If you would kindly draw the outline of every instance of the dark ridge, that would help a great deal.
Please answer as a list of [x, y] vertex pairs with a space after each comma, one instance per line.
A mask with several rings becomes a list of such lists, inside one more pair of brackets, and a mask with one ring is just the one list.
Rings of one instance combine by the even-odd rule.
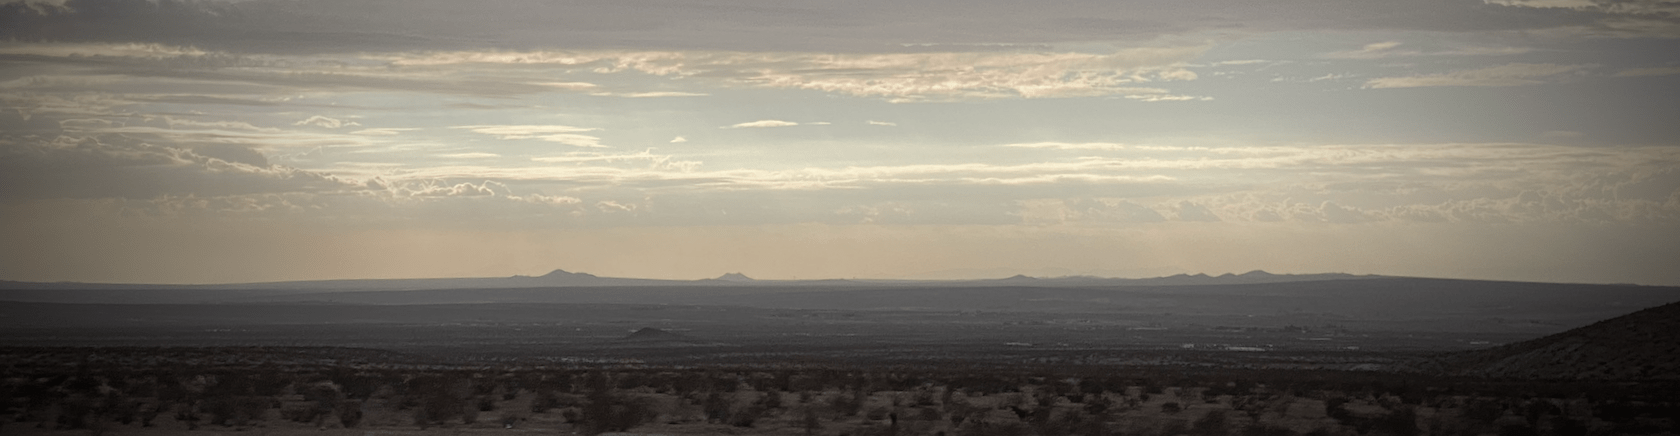
[[732, 272], [721, 275], [713, 280], [736, 282], [751, 282], [756, 280], [743, 274], [736, 272]]
[[1680, 380], [1680, 301], [1643, 310], [1537, 339], [1509, 344], [1493, 348], [1456, 354], [1444, 360], [1446, 369], [1454, 374], [1497, 378], [1612, 381], [1617, 380]]
[[647, 327], [638, 330], [622, 339], [626, 341], [646, 342], [667, 341], [685, 341], [691, 338], [681, 334], [670, 332], [655, 328]]
[[561, 269], [556, 269], [540, 277], [545, 278], [595, 278], [596, 276], [586, 273], [573, 273], [565, 271]]

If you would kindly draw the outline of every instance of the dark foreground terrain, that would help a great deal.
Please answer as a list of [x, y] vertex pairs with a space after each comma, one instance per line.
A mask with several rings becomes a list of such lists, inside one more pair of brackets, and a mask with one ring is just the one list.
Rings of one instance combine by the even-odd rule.
[[1673, 434], [1680, 409], [1674, 381], [1539, 381], [1369, 371], [1236, 369], [1205, 366], [1115, 366], [924, 364], [911, 365], [779, 364], [704, 367], [581, 363], [472, 365], [439, 363], [412, 355], [348, 348], [14, 348], [6, 350], [5, 432], [32, 434], [156, 434], [245, 432], [255, 434], [381, 434], [598, 433], [620, 431], [663, 434], [990, 435], [1522, 435]]
[[564, 433], [911, 435], [1293, 435], [1563, 435], [1674, 434], [1680, 410], [1680, 306], [1674, 288], [1535, 284], [1384, 278], [1278, 282], [1274, 275], [1263, 282], [1118, 286], [1030, 285], [1030, 278], [967, 287], [884, 285], [593, 287], [341, 291], [253, 289], [32, 289], [0, 291], [1, 432], [54, 434], [297, 433], [391, 434]]

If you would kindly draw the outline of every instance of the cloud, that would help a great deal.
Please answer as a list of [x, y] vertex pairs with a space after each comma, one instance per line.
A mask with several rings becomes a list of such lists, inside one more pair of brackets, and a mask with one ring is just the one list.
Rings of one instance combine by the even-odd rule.
[[1147, 102], [1180, 101], [1209, 101], [1214, 99], [1212, 97], [1202, 96], [1172, 95], [1160, 95], [1147, 94], [1143, 95], [1126, 95], [1125, 98], [1130, 99]]
[[401, 132], [419, 130], [418, 128], [370, 128], [350, 132], [350, 134], [358, 135], [379, 136], [393, 136], [401, 134]]
[[599, 143], [600, 138], [593, 136], [579, 134], [576, 132], [586, 132], [600, 130], [596, 128], [587, 128], [559, 125], [471, 125], [469, 126], [455, 126], [451, 128], [469, 130], [477, 133], [489, 135], [505, 140], [513, 140], [534, 139], [580, 147], [591, 148], [608, 148]]
[[619, 154], [612, 154], [593, 152], [576, 152], [558, 156], [549, 156], [530, 158], [535, 162], [558, 164], [569, 164], [610, 163], [640, 161], [648, 162], [650, 168], [664, 170], [674, 170], [682, 172], [691, 171], [701, 164], [697, 161], [676, 160], [674, 155], [655, 154], [649, 149], [637, 153]]
[[1680, 66], [1669, 66], [1667, 67], [1652, 67], [1628, 69], [1617, 72], [1614, 77], [1632, 77], [1655, 76], [1663, 76], [1680, 74]]
[[1495, 4], [1507, 6], [1516, 6], [1536, 8], [1591, 8], [1596, 6], [1595, 2], [1591, 0], [1482, 0], [1488, 4]]
[[1326, 222], [1337, 223], [1355, 223], [1367, 221], [1369, 218], [1364, 212], [1356, 208], [1348, 207], [1340, 205], [1332, 201], [1324, 201], [1318, 208], [1317, 212]]
[[1195, 80], [1198, 76], [1184, 66], [1210, 47], [1199, 45], [1176, 47], [1133, 47], [1110, 53], [1038, 52], [829, 53], [678, 51], [620, 51], [441, 52], [368, 55], [397, 67], [427, 67], [495, 64], [548, 65], [559, 67], [593, 67], [596, 73], [635, 71], [654, 75], [716, 81], [737, 86], [802, 89], [865, 97], [880, 97], [902, 102], [1010, 98], [1056, 98], [1160, 94], [1168, 92], [1157, 87], [1142, 87], [1137, 84]]
[[884, 126], [898, 126], [898, 124], [893, 122], [878, 121], [872, 120], [867, 120], [867, 124], [871, 125]]
[[677, 136], [670, 140], [669, 143], [684, 143], [689, 141], [684, 137], [682, 136]]
[[1125, 144], [1111, 143], [1073, 143], [1051, 142], [1040, 142], [1036, 143], [1027, 143], [1005, 144], [1004, 147], [1053, 149], [1062, 150], [1119, 150], [1128, 148]]
[[594, 93], [590, 95], [603, 96], [611, 96], [629, 98], [654, 98], [677, 97], [693, 97], [706, 96], [711, 95], [704, 93], [682, 92], [668, 91], [661, 91], [657, 92], [642, 92], [620, 93]]
[[[1361, 49], [1352, 51], [1335, 52], [1324, 56], [1334, 58], [1367, 59], [1386, 57], [1396, 54], [1393, 49], [1403, 44], [1397, 41], [1386, 41], [1384, 42], [1372, 43], [1364, 45]], [[1414, 54], [1417, 52], [1410, 52]]]
[[186, 56], [204, 56], [213, 54], [194, 47], [152, 43], [90, 43], [39, 42], [26, 44], [0, 44], [0, 55], [24, 55], [54, 57], [118, 57], [152, 59], [162, 59]]
[[582, 200], [576, 197], [564, 196], [551, 196], [540, 194], [530, 194], [522, 196], [509, 196], [510, 199], [536, 204], [556, 206], [567, 206], [580, 204]]
[[1403, 44], [1397, 41], [1386, 41], [1367, 44], [1357, 50], [1332, 52], [1323, 55], [1322, 57], [1334, 59], [1381, 59], [1397, 57], [1424, 56], [1497, 56], [1522, 54], [1532, 52], [1531, 48], [1517, 47], [1501, 47], [1471, 46], [1432, 51], [1426, 51], [1418, 49], [1399, 49]]
[[496, 196], [500, 190], [506, 193], [507, 189], [506, 185], [491, 181], [484, 181], [477, 184], [469, 183], [461, 183], [447, 184], [432, 180], [428, 180], [424, 182], [403, 184], [396, 186], [392, 190], [408, 196], [419, 197], [489, 197]]
[[752, 128], [779, 127], [797, 126], [800, 123], [778, 120], [758, 120], [760, 121], [747, 122], [721, 127], [727, 129]]
[[493, 153], [475, 152], [469, 152], [465, 153], [447, 153], [434, 155], [439, 157], [455, 159], [476, 159], [502, 157], [501, 155]]
[[599, 86], [595, 84], [583, 82], [538, 82], [537, 85], [568, 90], [581, 90], [595, 88]]
[[189, 149], [153, 145], [114, 135], [102, 136], [61, 136], [53, 139], [0, 137], [0, 198], [118, 198], [145, 199], [168, 195], [218, 196], [269, 193], [302, 192], [308, 193], [357, 190], [356, 184], [326, 174], [266, 164], [266, 160], [249, 149], [227, 147], [206, 149], [202, 154]]
[[361, 125], [354, 121], [336, 119], [319, 115], [315, 115], [307, 119], [292, 123], [296, 126], [314, 126], [333, 129], [344, 127], [357, 126]]
[[1069, 207], [1076, 212], [1075, 217], [1082, 220], [1093, 221], [1128, 222], [1139, 223], [1159, 222], [1166, 221], [1165, 217], [1153, 209], [1126, 200], [1110, 200], [1099, 199], [1084, 201], [1078, 200], [1069, 202]]
[[1672, 15], [1680, 12], [1680, 2], [1672, 0], [1484, 0], [1484, 3], [1533, 8], [1553, 8], [1591, 10], [1608, 13], [1621, 14], [1637, 14]]
[[1174, 207], [1176, 214], [1176, 219], [1180, 221], [1189, 221], [1208, 222], [1221, 221], [1217, 215], [1206, 207], [1191, 201], [1180, 201]]
[[[0, 21], [11, 24], [0, 30], [0, 40], [48, 40], [122, 43], [140, 41], [233, 51], [269, 53], [341, 53], [504, 50], [565, 44], [584, 49], [623, 46], [626, 31], [634, 31], [633, 43], [665, 50], [850, 53], [887, 48], [904, 51], [989, 52], [1030, 50], [1068, 42], [1159, 41], [1175, 35], [1200, 35], [1237, 27], [1249, 32], [1340, 30], [1352, 27], [1447, 32], [1533, 29], [1589, 22], [1597, 17], [1587, 14], [1535, 14], [1518, 7], [1486, 7], [1483, 2], [1435, 2], [1424, 4], [1360, 3], [1357, 8], [1338, 0], [1301, 0], [1282, 8], [1272, 4], [1226, 0], [1183, 0], [1138, 8], [1076, 1], [1025, 8], [1006, 2], [967, 3], [960, 14], [943, 5], [872, 0], [849, 4], [802, 2], [797, 4], [699, 3], [676, 0], [622, 3], [556, 4], [529, 2], [468, 5], [452, 0], [411, 0], [396, 9], [379, 7], [376, 0], [318, 2], [97, 0], [84, 3], [101, 7], [44, 7], [14, 3], [0, 9]], [[1658, 9], [1662, 1], [1606, 2], [1603, 10], [1641, 10], [1626, 4]], [[1557, 0], [1494, 0], [1493, 5], [1580, 5]]]
[[596, 203], [597, 209], [598, 209], [604, 212], [634, 212], [637, 208], [635, 204], [625, 204], [609, 200], [604, 200]]
[[272, 133], [280, 132], [281, 129], [257, 127], [247, 122], [235, 121], [203, 121], [170, 117], [164, 117], [165, 122], [170, 128], [183, 127], [192, 127], [216, 129], [231, 130], [239, 130]]
[[1462, 86], [1511, 86], [1532, 85], [1562, 81], [1581, 76], [1597, 66], [1590, 64], [1548, 64], [1513, 63], [1493, 67], [1471, 70], [1464, 70], [1441, 74], [1397, 77], [1388, 77], [1373, 79], [1364, 84], [1366, 88], [1396, 88]]

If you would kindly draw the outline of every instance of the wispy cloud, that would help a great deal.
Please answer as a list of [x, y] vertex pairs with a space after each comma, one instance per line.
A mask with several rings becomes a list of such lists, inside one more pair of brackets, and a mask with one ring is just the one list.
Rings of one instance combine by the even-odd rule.
[[[1324, 57], [1337, 58], [1360, 59], [1371, 59], [1391, 56], [1402, 53], [1393, 50], [1403, 44], [1397, 41], [1386, 41], [1384, 42], [1373, 43], [1367, 44], [1358, 50], [1335, 52], [1327, 54]], [[1404, 52], [1407, 54], [1415, 54], [1418, 52]]]
[[184, 56], [204, 56], [212, 53], [193, 47], [151, 43], [40, 43], [14, 44], [0, 44], [0, 54], [64, 57], [78, 56], [83, 57], [95, 56], [140, 58], [153, 59], [172, 58]]
[[1123, 98], [1147, 102], [1164, 102], [1187, 101], [1209, 101], [1214, 99], [1212, 97], [1204, 96], [1174, 95], [1154, 94], [1147, 94], [1143, 95], [1127, 95]]
[[316, 115], [309, 118], [295, 122], [293, 125], [298, 126], [312, 126], [335, 129], [345, 127], [360, 126], [360, 124], [352, 120], [344, 120], [327, 117], [319, 115]]
[[1666, 67], [1656, 67], [1636, 68], [1628, 69], [1617, 72], [1614, 76], [1619, 77], [1663, 76], [1680, 74], [1680, 66], [1670, 66]]
[[603, 148], [608, 147], [599, 143], [601, 138], [577, 133], [600, 130], [596, 128], [588, 128], [558, 125], [471, 125], [469, 126], [454, 126], [455, 129], [466, 129], [477, 133], [489, 135], [505, 140], [513, 140], [534, 139], [587, 148]]
[[375, 136], [392, 136], [401, 134], [401, 132], [419, 130], [418, 128], [370, 128], [350, 132], [349, 134]]
[[783, 127], [796, 126], [800, 123], [771, 119], [773, 120], [761, 120], [741, 123], [720, 127], [727, 129], [752, 128]]
[[603, 96], [608, 96], [630, 98], [656, 98], [679, 97], [692, 97], [709, 96], [710, 94], [704, 93], [665, 91], [659, 91], [655, 92], [602, 93], [593, 93], [590, 95]]
[[1395, 77], [1387, 77], [1372, 79], [1365, 84], [1365, 88], [1400, 88], [1423, 87], [1465, 86], [1512, 86], [1531, 85], [1556, 82], [1578, 77], [1598, 66], [1591, 64], [1546, 64], [1512, 63], [1499, 66], [1439, 74]]
[[879, 121], [871, 120], [867, 120], [867, 124], [871, 125], [884, 126], [897, 126], [898, 124], [893, 122]]
[[493, 153], [477, 152], [468, 152], [464, 153], [453, 153], [437, 154], [438, 157], [457, 159], [476, 159], [501, 157], [501, 155]]
[[1153, 88], [1140, 88], [1136, 84], [1196, 80], [1197, 74], [1184, 68], [1188, 62], [1206, 50], [1206, 46], [1128, 48], [1106, 54], [1063, 52], [954, 52], [850, 54], [710, 52], [556, 51], [524, 52], [437, 52], [417, 54], [369, 55], [396, 66], [432, 66], [478, 64], [507, 64], [594, 67], [597, 72], [636, 71], [655, 75], [717, 80], [732, 84], [759, 87], [805, 89], [867, 97], [884, 97], [894, 101], [1015, 98], [1059, 98], [1160, 93]]
[[1326, 58], [1337, 59], [1379, 59], [1399, 57], [1422, 56], [1501, 56], [1522, 54], [1532, 52], [1531, 48], [1504, 46], [1469, 46], [1432, 50], [1426, 50], [1415, 48], [1402, 48], [1403, 43], [1396, 41], [1386, 41], [1367, 44], [1356, 50], [1332, 52], [1322, 55]]
[[1128, 148], [1125, 144], [1111, 143], [1075, 143], [1053, 142], [1039, 142], [1035, 143], [1027, 143], [1005, 144], [1004, 147], [1031, 148], [1069, 150], [1119, 150]]
[[595, 88], [599, 85], [585, 82], [538, 82], [537, 85], [568, 90], [582, 90]]

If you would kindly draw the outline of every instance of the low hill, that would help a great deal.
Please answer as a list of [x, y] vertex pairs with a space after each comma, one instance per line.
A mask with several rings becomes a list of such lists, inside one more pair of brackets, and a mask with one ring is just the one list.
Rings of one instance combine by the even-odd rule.
[[624, 341], [643, 342], [685, 341], [690, 339], [684, 335], [650, 327], [646, 327], [638, 330], [623, 338]]
[[1680, 380], [1680, 303], [1670, 303], [1537, 339], [1481, 350], [1457, 354], [1445, 361], [1448, 371], [1456, 374], [1499, 378], [1597, 380]]

